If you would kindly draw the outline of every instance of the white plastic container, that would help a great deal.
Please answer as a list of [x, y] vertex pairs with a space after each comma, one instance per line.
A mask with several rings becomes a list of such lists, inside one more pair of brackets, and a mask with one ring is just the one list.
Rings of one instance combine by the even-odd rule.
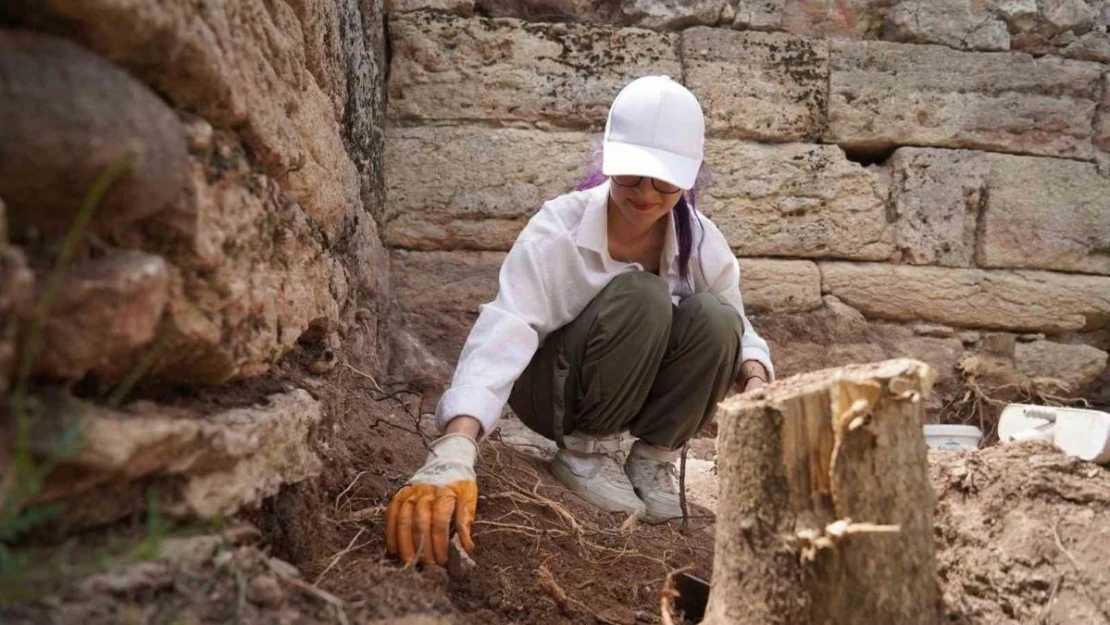
[[982, 432], [978, 427], [967, 425], [933, 424], [928, 424], [923, 427], [927, 445], [932, 449], [947, 450], [978, 449], [982, 436]]
[[1110, 413], [1092, 410], [1068, 408], [1059, 410], [1057, 415], [1054, 440], [1056, 446], [1070, 456], [1074, 456], [1086, 461], [1102, 464], [1110, 464]]
[[1054, 428], [1057, 414], [1055, 408], [1028, 404], [1009, 404], [1001, 413], [998, 426], [998, 434], [1001, 442], [1039, 440], [1053, 441], [1054, 436]]

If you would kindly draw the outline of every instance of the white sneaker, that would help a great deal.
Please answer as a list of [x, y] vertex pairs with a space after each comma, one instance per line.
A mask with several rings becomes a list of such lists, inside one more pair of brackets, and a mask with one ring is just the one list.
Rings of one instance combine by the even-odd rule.
[[560, 449], [556, 454], [551, 467], [552, 472], [564, 485], [590, 503], [608, 512], [643, 513], [645, 505], [636, 495], [628, 478], [615, 457], [610, 454], [586, 454]]
[[678, 491], [678, 471], [674, 460], [677, 453], [654, 448], [640, 441], [636, 441], [626, 461], [624, 469], [636, 493], [646, 506], [645, 523], [662, 523], [683, 518]]

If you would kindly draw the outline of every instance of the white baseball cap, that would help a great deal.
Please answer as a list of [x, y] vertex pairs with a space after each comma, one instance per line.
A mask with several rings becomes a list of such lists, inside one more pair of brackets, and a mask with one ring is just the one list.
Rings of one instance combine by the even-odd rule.
[[635, 80], [624, 87], [616, 97], [610, 109], [604, 137], [602, 170], [606, 176], [629, 175], [653, 177], [687, 190], [693, 187], [703, 159], [704, 147], [704, 116], [696, 97], [682, 85], [666, 76], [647, 76]]

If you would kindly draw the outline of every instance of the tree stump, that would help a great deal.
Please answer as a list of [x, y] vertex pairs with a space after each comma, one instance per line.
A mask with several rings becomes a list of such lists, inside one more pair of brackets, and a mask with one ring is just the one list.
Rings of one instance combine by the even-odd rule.
[[779, 381], [748, 397], [734, 397], [723, 402], [719, 411], [718, 467], [720, 483], [713, 582], [704, 622], [713, 625], [761, 624], [822, 625], [934, 625], [938, 620], [939, 596], [933, 546], [933, 495], [928, 478], [926, 447], [923, 434], [924, 404], [935, 377], [929, 366], [915, 360], [901, 359], [814, 372]]

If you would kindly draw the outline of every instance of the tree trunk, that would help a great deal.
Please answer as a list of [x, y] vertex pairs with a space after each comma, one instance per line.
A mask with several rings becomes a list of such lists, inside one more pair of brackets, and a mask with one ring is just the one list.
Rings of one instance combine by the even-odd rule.
[[727, 399], [719, 411], [718, 467], [720, 483], [713, 583], [704, 623], [715, 625], [757, 624], [826, 625], [934, 625], [938, 620], [939, 593], [936, 577], [933, 540], [933, 495], [928, 479], [926, 448], [923, 435], [924, 404], [935, 377], [926, 364], [903, 359], [815, 372], [780, 381], [752, 396]]

